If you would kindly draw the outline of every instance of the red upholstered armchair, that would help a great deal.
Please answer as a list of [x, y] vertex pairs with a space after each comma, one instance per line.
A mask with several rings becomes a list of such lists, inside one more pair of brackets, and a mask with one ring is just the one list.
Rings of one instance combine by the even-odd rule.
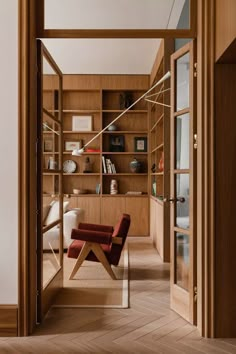
[[77, 259], [74, 267], [70, 276], [72, 280], [84, 260], [99, 262], [101, 262], [113, 280], [116, 279], [115, 275], [110, 265], [118, 265], [123, 247], [125, 243], [130, 224], [130, 215], [126, 214], [123, 214], [120, 220], [114, 228], [111, 226], [83, 223], [79, 223], [78, 229], [72, 229], [71, 239], [75, 239], [68, 248], [68, 257]]

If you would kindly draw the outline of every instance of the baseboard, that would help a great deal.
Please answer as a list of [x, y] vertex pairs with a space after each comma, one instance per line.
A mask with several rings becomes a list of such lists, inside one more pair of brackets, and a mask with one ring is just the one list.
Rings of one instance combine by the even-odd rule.
[[18, 334], [18, 309], [17, 305], [0, 305], [0, 337], [4, 337], [17, 336]]

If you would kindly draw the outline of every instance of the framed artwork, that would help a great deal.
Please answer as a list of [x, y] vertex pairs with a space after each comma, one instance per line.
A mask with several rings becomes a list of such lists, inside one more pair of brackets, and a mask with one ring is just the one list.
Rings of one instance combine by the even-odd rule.
[[82, 142], [80, 141], [65, 141], [65, 151], [72, 151], [76, 149], [81, 149], [82, 145]]
[[53, 150], [53, 140], [51, 139], [44, 139], [44, 144], [43, 149], [44, 147], [44, 152], [52, 152]]
[[124, 136], [122, 135], [110, 135], [109, 138], [109, 151], [112, 152], [124, 152]]
[[91, 115], [88, 115], [84, 116], [72, 116], [72, 131], [92, 131], [92, 117]]
[[134, 151], [137, 152], [147, 152], [147, 137], [135, 137], [134, 140]]

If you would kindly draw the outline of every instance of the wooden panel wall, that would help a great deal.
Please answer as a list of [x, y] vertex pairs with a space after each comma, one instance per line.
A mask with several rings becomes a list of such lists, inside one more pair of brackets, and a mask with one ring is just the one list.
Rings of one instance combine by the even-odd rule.
[[236, 64], [232, 65], [218, 64], [215, 69], [215, 171], [215, 193], [216, 197], [215, 206], [215, 295], [215, 333], [216, 337], [236, 337], [236, 281], [235, 277], [236, 263], [236, 221], [235, 212], [236, 190], [235, 180], [236, 176], [236, 165], [235, 161], [236, 151], [236, 130], [235, 107], [236, 77]]
[[162, 259], [164, 259], [164, 244], [165, 240], [163, 237], [163, 226], [164, 228], [163, 221], [163, 207], [162, 203], [155, 200], [151, 198], [150, 201], [150, 235], [155, 246], [158, 252]]
[[0, 336], [6, 337], [9, 336], [17, 336], [18, 334], [18, 310], [16, 305], [0, 305]]
[[236, 0], [216, 0], [216, 47], [215, 51], [216, 59], [217, 61], [233, 41], [236, 36]]

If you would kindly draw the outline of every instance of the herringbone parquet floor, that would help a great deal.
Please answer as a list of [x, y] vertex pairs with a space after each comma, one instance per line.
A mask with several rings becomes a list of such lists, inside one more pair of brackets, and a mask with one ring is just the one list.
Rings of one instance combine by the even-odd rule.
[[129, 242], [130, 266], [130, 309], [55, 309], [51, 310], [44, 322], [31, 337], [19, 338], [0, 338], [0, 353], [23, 354], [31, 353], [35, 354], [84, 353], [95, 353], [99, 354], [112, 353], [122, 354], [127, 353], [147, 354], [151, 353], [176, 354], [180, 353], [193, 354], [207, 353], [211, 354], [228, 353], [236, 354], [236, 339], [222, 340], [208, 340], [200, 337], [196, 328], [189, 324], [169, 308], [169, 266], [162, 263], [148, 238], [131, 238]]

